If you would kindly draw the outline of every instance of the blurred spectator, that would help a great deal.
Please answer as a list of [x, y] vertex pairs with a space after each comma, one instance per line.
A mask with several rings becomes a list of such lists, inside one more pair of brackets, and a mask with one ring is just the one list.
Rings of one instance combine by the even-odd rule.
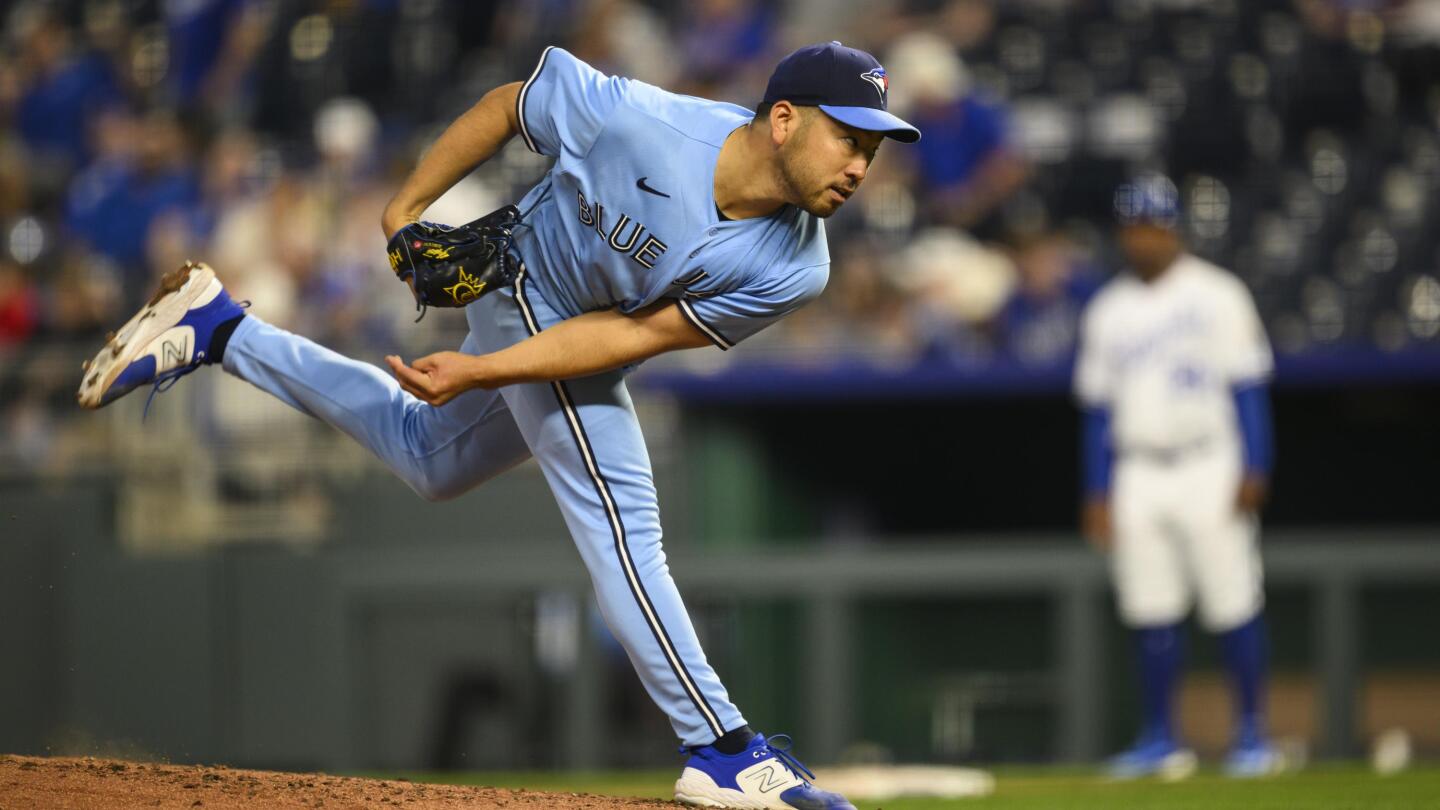
[[905, 291], [910, 302], [909, 314], [927, 351], [954, 360], [980, 361], [988, 358], [993, 350], [984, 329], [1008, 298], [1015, 283], [1015, 269], [1009, 257], [952, 228], [932, 228], [919, 234], [904, 251], [892, 271], [900, 288]]
[[265, 40], [254, 66], [256, 90], [251, 122], [261, 130], [299, 143], [308, 135], [313, 115], [329, 100], [338, 96], [356, 96], [374, 105], [389, 105], [399, 111], [434, 115], [435, 100], [447, 96], [456, 57], [454, 39], [439, 11], [450, 4], [428, 3], [400, 3], [389, 0], [368, 0], [364, 2], [276, 3], [274, 21], [266, 20], [266, 30], [275, 32]]
[[79, 338], [87, 350], [95, 336], [115, 327], [126, 293], [117, 267], [106, 259], [78, 251], [66, 251], [50, 261], [52, 268], [47, 280], [47, 292], [43, 300], [45, 324], [48, 332], [56, 339]]
[[921, 31], [904, 36], [891, 47], [887, 71], [905, 80], [897, 82], [890, 102], [896, 113], [914, 121], [924, 134], [914, 153], [918, 160], [917, 180], [925, 195], [924, 214], [934, 221], [975, 231], [1027, 180], [1028, 166], [1010, 145], [1006, 110], [996, 101], [981, 98], [972, 86], [967, 69], [951, 44], [936, 34]]
[[303, 202], [299, 181], [283, 173], [264, 193], [239, 201], [225, 209], [218, 220], [211, 249], [212, 263], [224, 276], [227, 285], [238, 299], [247, 299], [273, 313], [276, 323], [290, 327], [298, 293], [296, 279], [305, 276], [313, 259], [316, 218]]
[[15, 141], [0, 135], [0, 223], [9, 223], [24, 213], [30, 202], [30, 184], [29, 173], [23, 146]]
[[[892, 48], [908, 34], [922, 31], [931, 33], [946, 41], [959, 53], [968, 55], [981, 49], [989, 42], [997, 21], [997, 11], [994, 0], [888, 0], [884, 2], [864, 2], [865, 9], [856, 9], [861, 21], [856, 30], [865, 42], [876, 45], [890, 44]], [[825, 15], [819, 7], [832, 5], [826, 0], [808, 0], [814, 14], [822, 20], [829, 21], [834, 15]], [[898, 78], [900, 74], [887, 62], [888, 71]]]
[[[316, 116], [313, 135], [320, 162], [313, 181], [305, 189], [316, 201], [315, 211], [322, 219], [322, 228], [331, 241], [317, 252], [314, 270], [300, 291], [305, 315], [320, 315], [322, 323], [307, 319], [301, 330], [315, 329], [312, 334], [331, 335], [332, 344], [342, 339], [353, 345], [362, 337], [364, 345], [383, 345], [394, 338], [385, 319], [371, 319], [378, 300], [403, 301], [388, 274], [376, 271], [383, 267], [384, 240], [382, 232], [374, 226], [373, 212], [382, 210], [392, 190], [380, 184], [378, 146], [379, 122], [370, 106], [356, 98], [337, 98], [324, 105]], [[480, 211], [469, 211], [466, 220], [479, 216]]]
[[682, 64], [664, 27], [664, 22], [653, 10], [634, 0], [589, 0], [588, 7], [578, 23], [571, 50], [580, 58], [605, 72], [635, 78], [655, 85], [668, 86], [676, 80]]
[[993, 0], [949, 0], [938, 14], [938, 30], [963, 54], [970, 54], [988, 42], [997, 22], [997, 11]]
[[116, 148], [77, 176], [66, 203], [66, 223], [72, 233], [121, 265], [136, 283], [128, 286], [136, 294], [142, 286], [146, 243], [152, 223], [168, 210], [195, 205], [199, 200], [199, 188], [188, 138], [174, 114], [160, 109], [137, 121], [117, 115], [112, 124], [121, 139], [126, 132], [133, 132], [134, 143]]
[[1080, 316], [1085, 304], [1100, 286], [1101, 280], [1096, 272], [1083, 261], [1075, 245], [1058, 233], [1023, 239], [1013, 253], [1019, 281], [1013, 294], [998, 314], [995, 324], [996, 340], [1001, 353], [1022, 363], [1039, 365], [1068, 360], [1072, 355], [1077, 341]]
[[251, 65], [269, 31], [270, 17], [269, 4], [255, 0], [173, 0], [162, 4], [168, 37], [169, 78], [175, 102], [184, 105], [203, 103], [213, 107], [237, 103]]
[[135, 140], [96, 161], [76, 178], [66, 204], [66, 223], [71, 232], [136, 276], [144, 266], [145, 244], [152, 223], [167, 210], [199, 203], [199, 190], [188, 139], [172, 111], [154, 111], [139, 120], [116, 116], [111, 121], [122, 139], [128, 133]]
[[109, 63], [100, 55], [84, 48], [56, 11], [48, 7], [34, 5], [17, 7], [8, 16], [7, 22], [13, 23], [19, 54], [16, 77], [21, 88], [14, 115], [16, 129], [32, 151], [33, 159], [46, 171], [68, 171], [85, 164], [90, 154], [87, 140], [93, 116], [122, 100], [119, 84]]
[[1398, 17], [1407, 6], [1418, 6], [1431, 5], [1430, 0], [1415, 2], [1411, 0], [1295, 0], [1294, 5], [1301, 18], [1311, 30], [1322, 36], [1333, 38], [1343, 38], [1347, 37], [1359, 39], [1383, 33], [1382, 17]]
[[1432, 0], [1411, 0], [1403, 4], [1394, 12], [1390, 27], [1391, 34], [1404, 45], [1426, 45], [1432, 48], [1440, 44], [1440, 4]]
[[212, 239], [220, 217], [223, 212], [242, 203], [261, 190], [279, 171], [279, 165], [266, 166], [254, 133], [241, 129], [230, 129], [219, 133], [203, 156], [199, 170], [200, 204], [186, 210], [187, 227], [207, 240]]
[[40, 313], [39, 296], [35, 287], [21, 267], [12, 261], [0, 259], [0, 349], [24, 343], [38, 328]]
[[835, 257], [826, 291], [819, 300], [795, 313], [784, 322], [780, 334], [785, 344], [807, 355], [833, 355], [842, 353], [870, 358], [906, 361], [914, 358], [918, 345], [915, 325], [908, 308], [908, 300], [896, 284], [895, 275], [888, 271], [884, 250], [870, 240], [853, 240]]
[[685, 70], [690, 80], [689, 92], [751, 106], [757, 99], [746, 96], [746, 91], [761, 87], [771, 67], [769, 58], [775, 36], [776, 14], [772, 5], [751, 0], [697, 0], [688, 7], [676, 33], [676, 39], [683, 55]]

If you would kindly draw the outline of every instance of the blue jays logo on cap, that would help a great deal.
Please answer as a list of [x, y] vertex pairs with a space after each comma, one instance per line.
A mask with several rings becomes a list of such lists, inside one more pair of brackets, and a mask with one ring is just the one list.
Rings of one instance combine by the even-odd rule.
[[861, 78], [873, 85], [880, 94], [882, 109], [888, 107], [888, 78], [883, 67], [877, 67], [861, 74]]
[[915, 142], [921, 135], [916, 128], [887, 111], [889, 81], [885, 70], [870, 53], [832, 42], [802, 47], [782, 59], [770, 77], [763, 102], [772, 103], [783, 100], [798, 106], [816, 106], [836, 121], [859, 129], [877, 132], [903, 142]]
[[1180, 197], [1177, 187], [1167, 176], [1154, 172], [1149, 172], [1121, 185], [1115, 192], [1113, 204], [1117, 219], [1124, 225], [1148, 223], [1167, 228], [1176, 228], [1180, 218]]

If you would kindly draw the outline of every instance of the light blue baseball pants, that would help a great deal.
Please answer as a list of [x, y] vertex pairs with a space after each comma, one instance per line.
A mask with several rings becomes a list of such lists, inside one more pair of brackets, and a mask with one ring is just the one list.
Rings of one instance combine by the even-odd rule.
[[[235, 330], [224, 353], [224, 369], [337, 428], [363, 444], [423, 498], [437, 500], [455, 497], [533, 456], [540, 465], [591, 576], [603, 617], [628, 653], [653, 701], [666, 713], [685, 746], [705, 745], [745, 723], [705, 656], [671, 575], [662, 549], [658, 505], [647, 449], [633, 405], [619, 370], [565, 382], [511, 385], [498, 391], [472, 390], [437, 409], [404, 392], [387, 371], [342, 355], [249, 316]], [[562, 320], [536, 293], [523, 272], [514, 287], [497, 290], [466, 308], [471, 331], [460, 351], [476, 355], [498, 351]]]

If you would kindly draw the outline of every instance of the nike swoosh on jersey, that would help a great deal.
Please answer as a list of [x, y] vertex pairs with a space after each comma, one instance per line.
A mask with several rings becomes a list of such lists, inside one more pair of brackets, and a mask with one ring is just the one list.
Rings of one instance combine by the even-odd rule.
[[660, 191], [647, 185], [645, 181], [648, 179], [648, 176], [643, 176], [637, 180], [636, 185], [641, 190], [654, 195], [666, 198], [670, 198], [669, 194]]

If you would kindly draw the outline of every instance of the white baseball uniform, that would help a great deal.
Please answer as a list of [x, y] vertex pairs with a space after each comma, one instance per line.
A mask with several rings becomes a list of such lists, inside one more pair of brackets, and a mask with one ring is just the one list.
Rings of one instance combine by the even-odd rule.
[[1112, 570], [1122, 621], [1137, 628], [1181, 622], [1195, 600], [1205, 629], [1221, 633], [1252, 619], [1263, 606], [1257, 518], [1237, 511], [1235, 500], [1243, 473], [1241, 437], [1232, 391], [1238, 386], [1264, 381], [1272, 373], [1273, 357], [1254, 303], [1246, 287], [1233, 274], [1186, 253], [1152, 283], [1127, 274], [1108, 283], [1084, 313], [1075, 390], [1084, 407], [1108, 409], [1115, 462], [1110, 494], [1114, 528]]

